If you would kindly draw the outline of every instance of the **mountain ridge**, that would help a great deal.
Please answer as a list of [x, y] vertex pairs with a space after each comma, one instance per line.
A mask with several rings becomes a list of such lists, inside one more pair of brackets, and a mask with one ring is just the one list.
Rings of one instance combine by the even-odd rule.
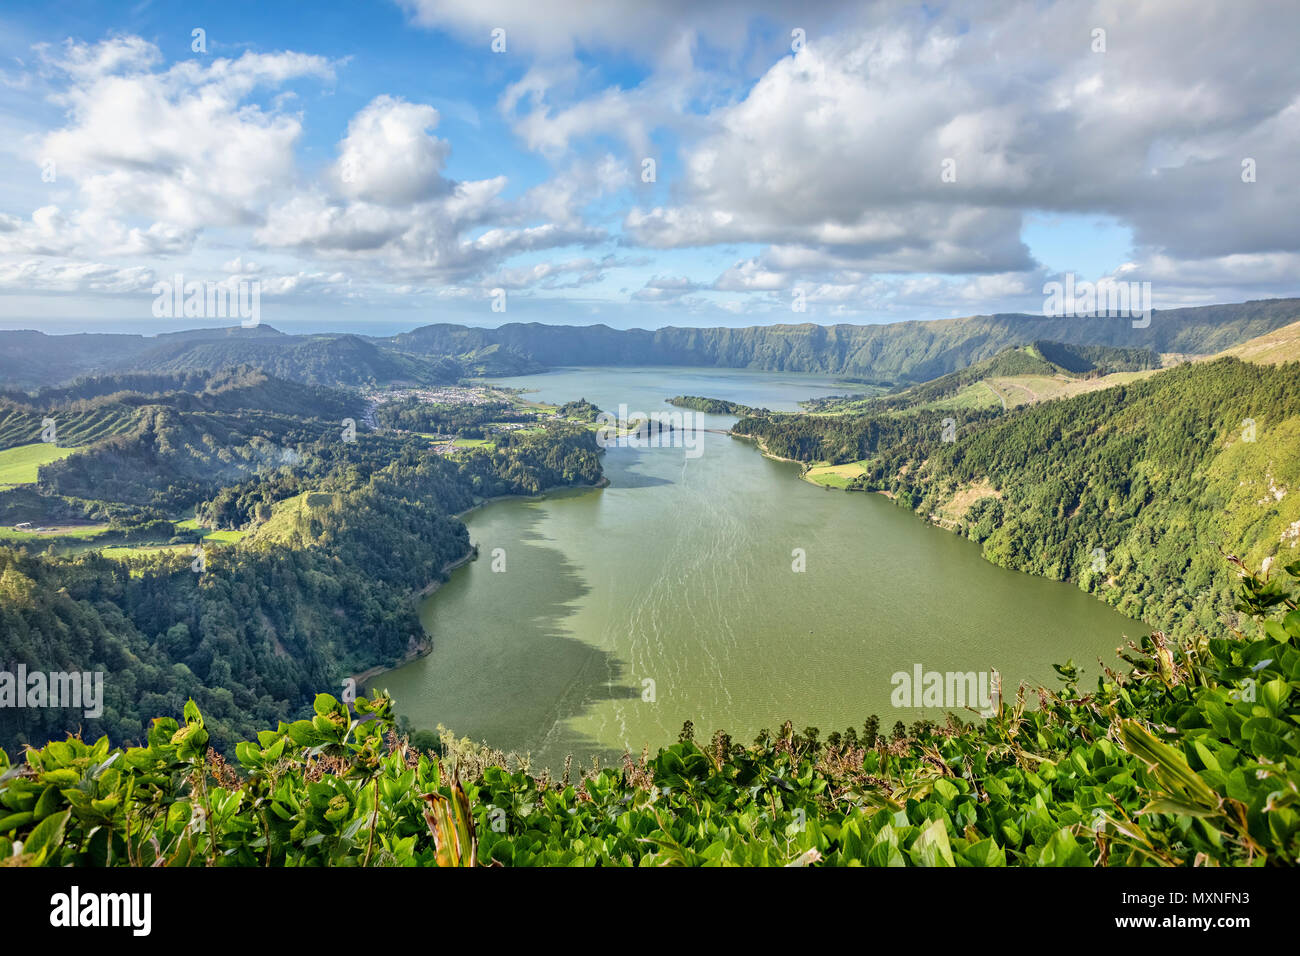
[[[308, 383], [335, 384], [319, 377], [321, 369], [343, 360], [356, 384], [366, 381], [433, 381], [445, 376], [518, 374], [575, 365], [730, 367], [834, 375], [887, 384], [925, 382], [986, 359], [1009, 347], [1047, 341], [1078, 346], [1103, 346], [1188, 355], [1212, 355], [1300, 320], [1300, 298], [1281, 298], [1153, 311], [1149, 326], [1136, 330], [1128, 318], [1085, 317], [1061, 320], [1018, 312], [868, 325], [799, 323], [741, 327], [633, 329], [620, 330], [601, 324], [582, 326], [515, 322], [492, 328], [436, 323], [391, 336], [368, 336], [357, 333], [290, 334], [268, 327], [185, 330], [153, 336], [77, 333], [55, 336], [30, 330], [0, 332], [0, 380], [9, 386], [34, 387], [63, 384], [85, 375], [215, 368], [247, 363], [259, 364], [259, 356], [278, 355], [282, 364], [267, 371]], [[344, 360], [334, 354], [351, 351]]]

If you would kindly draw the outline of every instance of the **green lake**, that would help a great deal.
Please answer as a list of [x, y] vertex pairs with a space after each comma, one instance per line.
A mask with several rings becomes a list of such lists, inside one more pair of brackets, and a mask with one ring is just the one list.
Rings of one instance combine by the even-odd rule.
[[[465, 516], [481, 557], [461, 568], [421, 607], [432, 653], [371, 682], [392, 691], [399, 711], [421, 730], [439, 725], [506, 750], [529, 751], [535, 766], [560, 767], [567, 753], [583, 764], [672, 743], [688, 718], [701, 739], [721, 728], [747, 744], [761, 728], [775, 729], [786, 719], [830, 733], [878, 714], [885, 730], [896, 720], [941, 719], [945, 708], [892, 707], [896, 672], [999, 672], [1008, 697], [1020, 681], [1058, 687], [1051, 664], [1073, 658], [1090, 684], [1124, 639], [1149, 630], [1072, 586], [998, 568], [984, 560], [977, 545], [930, 525], [882, 496], [825, 490], [798, 479], [798, 465], [766, 459], [748, 442], [707, 431], [694, 458], [682, 448], [610, 449], [603, 456], [609, 487], [495, 502]], [[573, 369], [500, 381], [545, 402], [586, 398], [606, 410], [666, 411], [665, 397], [692, 394], [793, 411], [801, 399], [853, 391], [853, 386], [811, 376], [710, 369]], [[727, 429], [735, 418], [705, 415], [709, 428]], [[801, 549], [805, 570], [795, 571]]]

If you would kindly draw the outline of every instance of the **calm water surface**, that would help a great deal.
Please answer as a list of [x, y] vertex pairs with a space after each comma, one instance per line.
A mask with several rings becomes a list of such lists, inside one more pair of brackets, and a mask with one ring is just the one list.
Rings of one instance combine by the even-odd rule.
[[[460, 569], [421, 609], [435, 648], [427, 657], [377, 678], [417, 728], [444, 726], [506, 750], [531, 751], [536, 765], [557, 768], [569, 752], [582, 762], [669, 744], [688, 718], [702, 737], [722, 728], [743, 742], [786, 719], [829, 733], [878, 714], [885, 726], [943, 712], [891, 707], [892, 675], [900, 671], [1000, 671], [1008, 689], [1021, 680], [1056, 686], [1051, 664], [1071, 658], [1094, 676], [1124, 638], [1147, 630], [1068, 584], [999, 569], [983, 560], [977, 545], [927, 524], [881, 496], [828, 491], [798, 480], [798, 466], [765, 459], [747, 442], [707, 432], [699, 457], [689, 458], [682, 448], [610, 449], [603, 460], [610, 487], [494, 503], [466, 517], [482, 557]], [[853, 391], [853, 386], [810, 375], [680, 369], [577, 369], [503, 380], [546, 402], [585, 397], [605, 409], [658, 412], [667, 396], [693, 394], [792, 411], [801, 399]], [[806, 571], [792, 570], [794, 548], [806, 554]], [[727, 429], [735, 418], [710, 415], [709, 426]], [[493, 572], [492, 552], [504, 551], [505, 572]]]

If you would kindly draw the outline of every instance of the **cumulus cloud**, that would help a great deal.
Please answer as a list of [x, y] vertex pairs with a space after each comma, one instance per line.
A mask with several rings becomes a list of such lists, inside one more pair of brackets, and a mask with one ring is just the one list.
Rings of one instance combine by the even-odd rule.
[[448, 143], [430, 134], [440, 117], [432, 106], [411, 103], [384, 95], [371, 102], [350, 121], [347, 134], [341, 143], [334, 173], [339, 192], [348, 198], [390, 206], [400, 206], [429, 199], [448, 192], [452, 186], [441, 175], [449, 150]]
[[276, 87], [291, 79], [310, 76], [326, 80], [333, 78], [332, 65], [324, 58], [295, 53], [245, 54], [236, 59], [216, 59], [209, 65], [187, 60], [162, 71], [154, 68], [162, 56], [154, 45], [134, 37], [110, 39], [93, 45], [69, 41], [61, 50], [43, 50], [45, 70], [67, 81], [54, 100], [66, 110], [67, 124], [41, 138], [31, 153], [35, 162], [53, 161], [58, 177], [72, 179], [79, 193], [80, 209], [74, 218], [85, 230], [107, 229], [103, 245], [109, 244], [114, 223], [138, 217], [168, 230], [191, 233], [205, 227], [246, 224], [257, 220], [260, 204], [291, 181], [294, 171], [294, 148], [302, 132], [301, 118], [248, 103], [246, 98], [259, 87]]
[[[35, 270], [29, 261], [10, 265], [9, 280], [29, 277], [34, 287], [61, 288], [81, 276], [84, 288], [116, 288], [96, 260], [103, 257], [160, 259], [198, 253], [204, 233], [231, 229], [265, 250], [289, 252], [305, 260], [303, 271], [267, 281], [268, 292], [318, 289], [337, 284], [341, 271], [311, 269], [312, 261], [347, 260], [373, 277], [454, 283], [479, 277], [515, 254], [602, 241], [607, 232], [584, 224], [580, 206], [619, 187], [628, 177], [609, 157], [576, 163], [510, 201], [504, 200], [505, 176], [457, 182], [443, 175], [451, 144], [435, 134], [440, 115], [432, 106], [379, 94], [349, 119], [333, 161], [316, 181], [305, 180], [295, 152], [303, 131], [303, 116], [249, 100], [259, 88], [274, 93], [291, 79], [333, 79], [334, 63], [301, 53], [245, 54], [235, 59], [186, 60], [164, 68], [158, 47], [136, 37], [116, 37], [94, 44], [70, 41], [61, 47], [40, 49], [42, 67], [67, 122], [30, 143], [30, 158], [52, 166], [62, 199], [23, 216], [0, 216], [0, 255], [58, 257], [65, 261]], [[258, 268], [241, 257], [227, 264], [227, 272], [250, 274]]]
[[[270, 206], [264, 225], [254, 232], [257, 241], [268, 247], [291, 249], [313, 257], [348, 259], [365, 263], [403, 281], [458, 283], [473, 282], [514, 255], [576, 245], [591, 245], [609, 238], [606, 230], [588, 225], [582, 214], [583, 205], [624, 185], [628, 173], [609, 156], [577, 162], [513, 199], [503, 198], [507, 177], [455, 182], [442, 176], [449, 146], [432, 133], [439, 117], [434, 109], [382, 96], [365, 106], [349, 124], [328, 184], [296, 193]], [[554, 275], [555, 269], [535, 272], [537, 282]], [[527, 269], [514, 273], [518, 279], [534, 273]]]
[[[1166, 264], [1179, 261], [1190, 276], [1205, 259], [1300, 250], [1300, 182], [1283, 171], [1300, 146], [1300, 76], [1287, 47], [1300, 28], [1300, 11], [1269, 6], [1267, 15], [1225, 18], [1173, 3], [1097, 4], [954, 4], [932, 19], [900, 16], [833, 36], [811, 37], [805, 49], [774, 62], [741, 98], [690, 119], [689, 127], [708, 129], [681, 150], [683, 173], [668, 204], [631, 208], [622, 222], [628, 240], [656, 249], [704, 247], [737, 242], [768, 244], [756, 262], [739, 263], [719, 279], [719, 288], [764, 288], [793, 276], [849, 268], [874, 273], [998, 274], [1033, 271], [1037, 266], [1020, 236], [1025, 211], [1108, 214], [1131, 228], [1141, 258]], [[541, 109], [541, 123], [581, 114], [593, 131], [618, 97], [635, 102], [635, 95], [605, 91], [560, 113]], [[1105, 52], [1093, 52], [1095, 29], [1105, 29]], [[1253, 182], [1242, 181], [1246, 163], [1257, 172]]]
[[[1114, 273], [1154, 284], [1158, 305], [1292, 293], [1300, 259], [1300, 183], [1292, 173], [1300, 142], [1299, 7], [1245, 1], [1237, 16], [1169, 0], [993, 3], [960, 0], [925, 8], [894, 1], [816, 3], [794, 12], [781, 0], [544, 5], [520, 0], [400, 0], [415, 28], [447, 32], [488, 59], [492, 29], [505, 29], [509, 64], [476, 103], [495, 101], [513, 140], [457, 156], [462, 173], [448, 173], [453, 145], [435, 106], [382, 92], [336, 122], [324, 167], [304, 161], [303, 132], [311, 109], [288, 85], [304, 79], [326, 89], [347, 65], [291, 50], [168, 62], [154, 43], [130, 35], [40, 48], [35, 70], [64, 114], [59, 126], [21, 143], [26, 159], [58, 168], [58, 184], [29, 206], [0, 211], [0, 283], [118, 290], [164, 261], [209, 252], [230, 274], [252, 275], [257, 260], [280, 287], [350, 296], [413, 288], [454, 300], [481, 295], [484, 287], [554, 290], [590, 285], [630, 262], [603, 256], [599, 246], [639, 247], [652, 266], [631, 276], [620, 296], [645, 308], [779, 310], [799, 287], [816, 313], [894, 315], [905, 309], [981, 311], [1033, 307], [1049, 272], [1022, 238], [1026, 215], [1101, 216], [1130, 231], [1133, 246]], [[659, 182], [640, 181], [642, 159], [657, 159]], [[696, 250], [699, 264], [686, 269], [675, 250]]]
[[73, 292], [86, 291], [116, 294], [147, 292], [154, 282], [152, 270], [139, 266], [124, 267], [97, 262], [62, 262], [39, 258], [23, 259], [0, 259], [0, 288], [10, 292], [21, 291]]

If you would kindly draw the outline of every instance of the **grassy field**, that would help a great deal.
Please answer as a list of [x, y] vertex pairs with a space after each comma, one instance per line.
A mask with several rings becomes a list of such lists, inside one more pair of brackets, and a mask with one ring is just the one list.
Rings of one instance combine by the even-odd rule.
[[243, 539], [248, 533], [247, 531], [229, 530], [214, 531], [201, 527], [195, 518], [176, 522], [176, 531], [191, 531], [201, 535], [205, 543], [224, 544], [233, 544]]
[[823, 464], [815, 465], [806, 472], [803, 477], [807, 480], [819, 485], [835, 488], [845, 488], [853, 478], [862, 473], [862, 462], [857, 462], [837, 465]]
[[117, 546], [102, 548], [99, 553], [105, 557], [117, 559], [126, 559], [136, 557], [141, 557], [168, 552], [193, 552], [194, 544], [179, 544], [177, 545], [147, 545]]
[[[141, 544], [121, 546], [111, 546], [100, 549], [100, 553], [106, 557], [121, 559], [144, 556], [166, 552], [181, 552], [192, 553], [195, 546], [191, 543], [185, 544]], [[204, 546], [217, 545], [225, 547], [232, 545], [241, 540], [248, 533], [243, 531], [215, 531], [205, 535], [202, 542]]]
[[97, 524], [71, 525], [50, 525], [46, 526], [49, 530], [39, 533], [31, 531], [17, 531], [10, 527], [0, 527], [0, 539], [18, 541], [43, 540], [51, 538], [70, 538], [87, 539], [95, 537], [109, 528], [107, 522]]
[[9, 486], [36, 482], [40, 466], [62, 459], [73, 453], [76, 449], [57, 446], [51, 443], [39, 442], [32, 444], [18, 446], [0, 451], [0, 489]]
[[[166, 552], [178, 552], [193, 553], [194, 543], [172, 544], [158, 542], [111, 546], [98, 549], [76, 549], [78, 552], [82, 550], [98, 550], [103, 556], [116, 559], [125, 559], [153, 555]], [[188, 531], [200, 534], [204, 545], [230, 546], [243, 539], [248, 532], [242, 531], [213, 531], [200, 527], [194, 518], [176, 522], [176, 531], [181, 532]]]
[[970, 383], [949, 397], [915, 406], [921, 409], [978, 409], [1004, 405], [1008, 409], [1027, 404], [1063, 398], [1131, 383], [1157, 373], [1158, 368], [1135, 372], [1119, 372], [1093, 378], [1075, 378], [1063, 375], [1051, 376], [1044, 375], [996, 376]]

